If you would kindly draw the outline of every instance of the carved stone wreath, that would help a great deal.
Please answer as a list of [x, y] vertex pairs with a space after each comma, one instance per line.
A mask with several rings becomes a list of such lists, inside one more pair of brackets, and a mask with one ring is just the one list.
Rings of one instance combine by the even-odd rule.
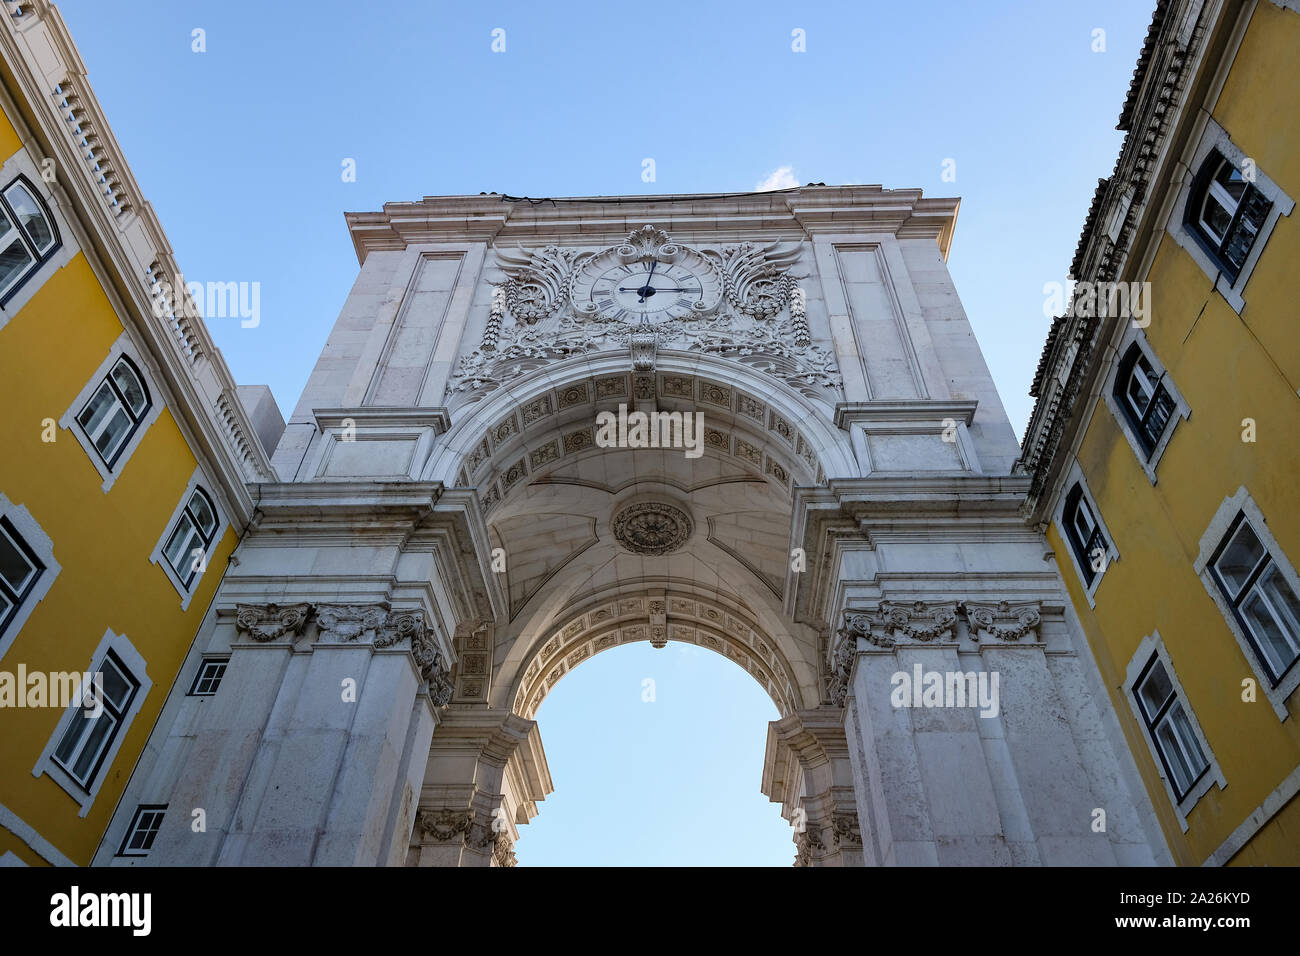
[[[800, 255], [800, 244], [746, 242], [692, 250], [708, 262], [723, 284], [724, 307], [715, 313], [655, 324], [605, 321], [578, 308], [573, 299], [574, 281], [584, 263], [611, 250], [580, 250], [552, 245], [536, 249], [496, 250], [498, 264], [506, 278], [494, 288], [491, 310], [480, 347], [462, 357], [448, 382], [446, 400], [475, 401], [513, 378], [556, 361], [602, 350], [629, 349], [635, 369], [652, 369], [656, 349], [702, 351], [733, 360], [786, 383], [811, 398], [825, 398], [825, 389], [840, 390], [843, 382], [833, 353], [812, 344], [799, 276], [792, 271]], [[648, 226], [631, 232], [626, 242], [611, 249], [623, 258], [685, 250], [661, 230]]]
[[693, 524], [689, 516], [682, 510], [669, 504], [657, 502], [640, 502], [626, 506], [615, 515], [612, 521], [612, 531], [616, 540], [630, 552], [650, 556], [664, 555], [680, 549], [692, 533]]

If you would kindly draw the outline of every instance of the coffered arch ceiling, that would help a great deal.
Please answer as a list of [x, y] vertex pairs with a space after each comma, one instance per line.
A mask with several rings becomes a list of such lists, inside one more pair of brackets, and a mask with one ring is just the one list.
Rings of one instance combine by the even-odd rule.
[[706, 448], [722, 450], [786, 485], [822, 483], [826, 478], [857, 474], [857, 466], [847, 433], [833, 425], [834, 407], [807, 397], [741, 363], [704, 353], [659, 351], [654, 371], [632, 371], [626, 350], [564, 360], [521, 376], [469, 407], [442, 439], [422, 470], [421, 479], [478, 488], [485, 508], [490, 509], [521, 479], [552, 462], [595, 448], [596, 413], [627, 405], [629, 409], [651, 403], [660, 410], [701, 412], [704, 416]]
[[[761, 681], [781, 709], [819, 700], [818, 634], [784, 619], [781, 600], [790, 561], [793, 488], [825, 481], [825, 463], [845, 454], [826, 419], [806, 408], [802, 414], [760, 398], [762, 382], [737, 383], [673, 368], [644, 373], [629, 371], [625, 354], [615, 368], [556, 381], [550, 378], [507, 408], [496, 408], [480, 419], [495, 423], [480, 435], [463, 428], [457, 480], [478, 489], [492, 545], [504, 562], [498, 580], [506, 597], [507, 621], [497, 621], [492, 699], [497, 706], [531, 705], [535, 690], [525, 675], [563, 620], [572, 621], [582, 608], [603, 602], [608, 614], [640, 601], [640, 620], [620, 614], [616, 635], [594, 634], [587, 655], [627, 640], [649, 640], [654, 624], [645, 607], [671, 593], [680, 602], [712, 601], [727, 608], [736, 627], [743, 620], [753, 640], [729, 638], [725, 614], [721, 627], [690, 617], [660, 621], [672, 640], [686, 640], [725, 653]], [[703, 414], [704, 437], [698, 457], [688, 457], [683, 448], [601, 448], [594, 441], [596, 413], [619, 405]], [[539, 662], [549, 679], [557, 674], [554, 661]], [[771, 661], [754, 647], [761, 634]]]

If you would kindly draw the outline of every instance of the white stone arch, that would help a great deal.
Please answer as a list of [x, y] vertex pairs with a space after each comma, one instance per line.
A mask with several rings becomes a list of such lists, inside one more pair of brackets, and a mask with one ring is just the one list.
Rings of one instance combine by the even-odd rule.
[[[532, 644], [510, 681], [503, 681], [495, 706], [505, 706], [519, 715], [533, 720], [542, 701], [567, 673], [604, 650], [646, 640], [661, 648], [670, 642], [690, 644], [718, 653], [746, 671], [766, 691], [783, 717], [795, 712], [802, 706], [802, 695], [792, 666], [779, 646], [748, 614], [729, 602], [683, 590], [673, 589], [651, 593], [615, 595], [590, 603], [545, 630], [543, 640]], [[664, 624], [648, 623], [663, 618]]]
[[[848, 435], [833, 423], [834, 405], [840, 393], [827, 388], [825, 401], [808, 398], [782, 382], [737, 362], [706, 353], [665, 350], [658, 352], [654, 372], [633, 372], [628, 351], [618, 350], [570, 358], [521, 375], [519, 379], [502, 385], [484, 398], [456, 410], [462, 415], [436, 443], [419, 475], [421, 480], [440, 481], [449, 486], [461, 486], [463, 477], [473, 484], [474, 474], [462, 475], [462, 467], [489, 438], [488, 457], [495, 457], [499, 452], [488, 432], [505, 421], [515, 409], [522, 409], [547, 393], [584, 380], [626, 375], [634, 385], [636, 375], [652, 375], [658, 380], [665, 375], [686, 375], [762, 398], [765, 420], [761, 426], [771, 432], [771, 414], [799, 428], [799, 435], [820, 467], [819, 479], [858, 475], [858, 466]], [[617, 396], [609, 396], [599, 404], [607, 408]], [[797, 438], [791, 455], [800, 455]], [[708, 413], [710, 406], [701, 402], [700, 409]]]

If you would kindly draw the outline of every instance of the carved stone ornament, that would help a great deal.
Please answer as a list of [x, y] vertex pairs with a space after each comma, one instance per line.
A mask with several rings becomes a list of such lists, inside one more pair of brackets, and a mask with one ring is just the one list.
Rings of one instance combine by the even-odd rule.
[[389, 613], [376, 634], [374, 642], [376, 647], [390, 647], [405, 639], [411, 640], [413, 648], [415, 643], [424, 639], [426, 631], [423, 611], [418, 609], [412, 610], [397, 610]]
[[832, 835], [835, 846], [861, 847], [863, 842], [857, 814], [853, 812], [834, 812], [832, 816]]
[[928, 643], [945, 636], [950, 640], [955, 638], [958, 606], [956, 602], [930, 603], [918, 601], [907, 604], [883, 601], [875, 610], [846, 611], [844, 627], [840, 633], [864, 638], [875, 646], [892, 647], [900, 641]]
[[[826, 398], [826, 389], [838, 394], [843, 384], [833, 353], [813, 345], [807, 322], [806, 301], [794, 270], [801, 253], [801, 244], [745, 242], [697, 249], [673, 241], [663, 230], [648, 226], [632, 231], [624, 243], [602, 249], [581, 250], [551, 245], [536, 249], [496, 250], [497, 266], [507, 276], [492, 300], [481, 346], [460, 359], [448, 383], [445, 401], [450, 405], [473, 402], [518, 376], [558, 360], [598, 351], [630, 350], [635, 369], [650, 370], [656, 350], [704, 351], [736, 361], [785, 382], [809, 397]], [[633, 317], [625, 310], [602, 310], [588, 292], [593, 276], [608, 268], [653, 260], [697, 278], [701, 299], [677, 312], [658, 310]]]
[[324, 641], [347, 642], [354, 642], [369, 634], [373, 639], [387, 619], [387, 609], [380, 605], [318, 605], [316, 615], [320, 638]]
[[436, 810], [421, 808], [417, 810], [415, 824], [417, 829], [433, 843], [451, 843], [467, 839], [473, 824], [473, 813], [469, 810], [456, 810], [445, 808]]
[[838, 642], [832, 655], [828, 689], [831, 701], [837, 706], [844, 706], [849, 686], [853, 661], [857, 651], [856, 642], [857, 634], [847, 626], [846, 617], [846, 628], [839, 631]]
[[310, 612], [311, 606], [305, 603], [280, 606], [275, 604], [259, 605], [238, 604], [236, 608], [236, 623], [237, 631], [260, 643], [266, 643], [288, 634], [291, 640], [299, 636]]
[[616, 513], [611, 522], [612, 533], [617, 541], [630, 552], [650, 556], [660, 556], [676, 551], [684, 545], [693, 530], [693, 524], [689, 516], [677, 507], [662, 502], [638, 502], [625, 507]]
[[629, 342], [633, 363], [633, 369], [637, 371], [652, 371], [655, 367], [655, 362], [657, 346], [657, 333], [649, 324], [644, 324], [631, 334]]
[[1003, 642], [1014, 642], [1037, 630], [1041, 622], [1040, 606], [1036, 602], [1014, 603], [1003, 601], [996, 604], [967, 602], [965, 610], [971, 636], [984, 635]]
[[796, 856], [793, 866], [798, 868], [811, 866], [811, 854], [808, 842], [804, 833], [800, 833], [795, 837], [796, 849]]
[[513, 849], [513, 844], [506, 833], [502, 831], [497, 833], [493, 853], [493, 861], [499, 867], [513, 867], [517, 865], [517, 859]]

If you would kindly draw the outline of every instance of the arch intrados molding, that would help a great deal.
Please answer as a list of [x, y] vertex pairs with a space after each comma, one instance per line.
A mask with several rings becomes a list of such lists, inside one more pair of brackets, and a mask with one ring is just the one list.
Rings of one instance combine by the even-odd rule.
[[[559, 390], [593, 377], [677, 374], [701, 377], [761, 398], [764, 405], [807, 436], [808, 443], [826, 477], [856, 474], [856, 466], [848, 436], [834, 425], [826, 409], [776, 379], [761, 377], [744, 365], [704, 353], [658, 352], [654, 372], [636, 373], [630, 367], [629, 354], [622, 350], [584, 355], [555, 362], [496, 389], [481, 401], [466, 407], [472, 411], [442, 435], [421, 472], [421, 480], [440, 481], [449, 486], [458, 486], [461, 466], [489, 432], [517, 408], [523, 408], [553, 389]], [[699, 405], [700, 410], [708, 412], [708, 405]], [[791, 459], [798, 451], [791, 449]]]
[[[568, 672], [606, 649], [657, 639], [652, 629], [661, 627], [663, 641], [688, 644], [720, 654], [746, 671], [768, 694], [782, 716], [801, 708], [801, 695], [796, 676], [779, 645], [756, 622], [730, 608], [696, 594], [668, 592], [664, 594], [623, 595], [575, 613], [543, 632], [549, 638], [537, 641], [517, 667], [506, 696], [513, 711], [532, 720], [543, 700]], [[651, 602], [662, 601], [666, 621], [661, 625], [653, 623]]]

